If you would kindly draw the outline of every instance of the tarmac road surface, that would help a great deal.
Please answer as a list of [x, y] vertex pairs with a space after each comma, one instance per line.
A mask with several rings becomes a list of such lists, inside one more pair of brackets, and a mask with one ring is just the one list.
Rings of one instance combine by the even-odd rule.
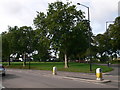
[[63, 76], [56, 75], [52, 75], [52, 72], [50, 71], [33, 70], [28, 70], [12, 69], [7, 69], [7, 70], [6, 74], [7, 73], [5, 77], [3, 77], [2, 82], [3, 86], [6, 88], [118, 88], [117, 86], [109, 84], [108, 82], [108, 84], [100, 83], [93, 82], [89, 82], [85, 80], [76, 79], [66, 78]]

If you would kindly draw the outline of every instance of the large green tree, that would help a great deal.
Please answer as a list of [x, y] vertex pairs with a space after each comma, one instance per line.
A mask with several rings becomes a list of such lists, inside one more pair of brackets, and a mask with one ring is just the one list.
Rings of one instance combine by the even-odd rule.
[[9, 62], [8, 65], [10, 65], [10, 54], [12, 53], [12, 49], [9, 47], [11, 46], [9, 42], [10, 42], [11, 36], [11, 34], [6, 32], [4, 32], [0, 35], [2, 35], [2, 61], [8, 61]]
[[95, 45], [94, 50], [96, 47], [96, 53], [97, 51], [96, 56], [99, 57], [100, 61], [107, 61], [107, 59], [109, 48], [108, 49], [109, 43], [108, 45], [109, 41], [108, 43], [108, 38], [106, 34], [98, 34], [98, 35], [94, 37], [94, 43]]
[[96, 57], [100, 57], [98, 58], [102, 61], [107, 61], [111, 58], [109, 57], [113, 58], [115, 55], [116, 59], [118, 55], [119, 57], [120, 51], [120, 17], [117, 17], [114, 22], [114, 23], [109, 25], [108, 28], [105, 33], [96, 35], [94, 38], [94, 50], [96, 47]]
[[64, 2], [59, 1], [49, 4], [47, 12], [47, 14], [45, 14], [42, 12], [38, 12], [37, 16], [34, 20], [34, 24], [38, 30], [39, 29], [42, 33], [41, 34], [45, 35], [50, 41], [50, 46], [55, 52], [56, 54], [59, 50], [59, 52], [64, 54], [65, 62], [65, 68], [68, 68], [68, 61], [67, 57], [73, 54], [81, 54], [81, 52], [85, 52], [88, 47], [88, 39], [90, 32], [88, 28], [91, 28], [89, 27], [89, 23], [86, 19], [85, 21], [84, 13], [80, 10], [76, 10], [76, 6], [75, 5], [71, 5], [71, 3], [67, 2], [66, 4], [62, 3]]
[[33, 43], [34, 45], [34, 37], [35, 35], [33, 29], [31, 27], [23, 26], [24, 27], [20, 27], [18, 33], [19, 31], [19, 37], [18, 41], [19, 45], [19, 50], [22, 55], [23, 55], [24, 65], [26, 65], [26, 56], [25, 58], [26, 54], [29, 54], [33, 52], [34, 50]]
[[[2, 41], [3, 51], [2, 49], [3, 53], [3, 58], [5, 57], [10, 58], [11, 53], [12, 55], [16, 54], [19, 55], [23, 55], [24, 59], [24, 65], [25, 63], [25, 54], [29, 54], [33, 52], [34, 48], [33, 47], [34, 42], [33, 44], [34, 40], [33, 42], [34, 38], [33, 40], [34, 34], [33, 29], [30, 27], [25, 26], [21, 27], [20, 28], [16, 26], [12, 27], [9, 26], [8, 28], [8, 32], [3, 33], [2, 36]], [[10, 59], [9, 62], [10, 64]]]
[[35, 43], [34, 46], [33, 46], [35, 51], [38, 51], [38, 54], [34, 55], [34, 60], [35, 58], [38, 59], [40, 61], [45, 61], [50, 59], [50, 40], [45, 36], [47, 35], [44, 31], [43, 33], [41, 29], [38, 29], [33, 32], [35, 32], [34, 43]]
[[110, 24], [108, 29], [109, 41], [110, 46], [111, 44], [111, 49], [110, 50], [117, 55], [120, 55], [120, 16], [116, 18], [114, 22], [114, 24]]

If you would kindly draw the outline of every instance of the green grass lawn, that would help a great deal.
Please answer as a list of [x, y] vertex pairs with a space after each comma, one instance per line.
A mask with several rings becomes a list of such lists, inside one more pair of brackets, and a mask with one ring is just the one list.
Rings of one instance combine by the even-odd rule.
[[[30, 69], [41, 70], [51, 70], [52, 72], [52, 67], [55, 66], [56, 66], [58, 71], [62, 71], [75, 72], [90, 73], [95, 73], [95, 71], [97, 68], [101, 68], [103, 71], [101, 72], [106, 72], [114, 70], [110, 67], [98, 65], [93, 64], [92, 67], [92, 72], [90, 72], [89, 68], [89, 64], [85, 63], [77, 63], [69, 62], [69, 68], [64, 68], [64, 62], [31, 62], [30, 65]], [[11, 64], [9, 67], [7, 62], [3, 62], [3, 65], [7, 68], [14, 68], [19, 69], [17, 68], [22, 69], [29, 69], [29, 65], [28, 61], [27, 64], [24, 68], [23, 66], [23, 63], [21, 62], [11, 62]]]

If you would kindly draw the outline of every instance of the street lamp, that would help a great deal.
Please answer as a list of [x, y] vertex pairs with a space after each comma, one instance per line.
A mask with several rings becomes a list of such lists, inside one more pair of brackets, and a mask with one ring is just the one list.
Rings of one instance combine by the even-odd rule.
[[[90, 30], [90, 16], [89, 11], [89, 7], [80, 3], [77, 3], [77, 5], [80, 5], [86, 7], [88, 10], [88, 16], [89, 28], [89, 32]], [[92, 71], [92, 66], [90, 56], [90, 31], [89, 33], [89, 54], [90, 66], [90, 71]]]
[[77, 5], [80, 5], [86, 7], [88, 10], [88, 20], [90, 23], [90, 16], [89, 11], [89, 7], [80, 3], [77, 3]]
[[[107, 21], [106, 23], [106, 27], [107, 39], [106, 43], [108, 44], [108, 38], [109, 36], [107, 26], [108, 23], [114, 23], [114, 21]], [[107, 64], [109, 68], [109, 58], [108, 60], [108, 63]]]

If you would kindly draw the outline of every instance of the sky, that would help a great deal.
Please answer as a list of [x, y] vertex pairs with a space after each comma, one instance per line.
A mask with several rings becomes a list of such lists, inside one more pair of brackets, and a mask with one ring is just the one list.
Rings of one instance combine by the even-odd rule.
[[[8, 31], [8, 26], [19, 26], [17, 27], [26, 26], [30, 26], [34, 27], [33, 23], [33, 19], [36, 17], [37, 13], [36, 11], [41, 12], [47, 13], [46, 12], [48, 8], [48, 3], [52, 3], [56, 1], [57, 0], [0, 0], [0, 33], [5, 32], [3, 31]], [[103, 34], [104, 33], [106, 29], [105, 26], [107, 21], [114, 21], [117, 16], [118, 18], [118, 3], [120, 0], [59, 0], [62, 1], [65, 3], [67, 2], [65, 1], [70, 1], [73, 3], [71, 4], [77, 5], [77, 9], [79, 10], [79, 9], [85, 12], [86, 19], [87, 17], [87, 8], [86, 8], [82, 6], [76, 4], [79, 3], [86, 5], [90, 8], [90, 22], [92, 29], [93, 34], [96, 35], [100, 33], [101, 34]]]

